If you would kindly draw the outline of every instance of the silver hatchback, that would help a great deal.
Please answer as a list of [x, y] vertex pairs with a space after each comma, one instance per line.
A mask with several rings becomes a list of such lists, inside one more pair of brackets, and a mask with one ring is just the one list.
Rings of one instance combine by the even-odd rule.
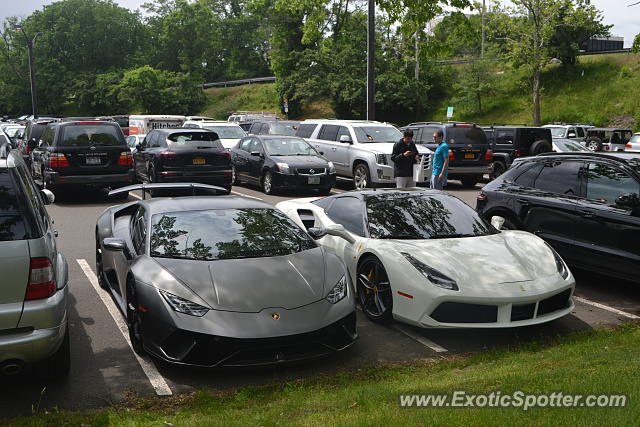
[[19, 152], [11, 151], [6, 145], [0, 148], [0, 369], [0, 375], [15, 375], [31, 364], [35, 372], [49, 378], [65, 377], [69, 371], [70, 357], [67, 302], [68, 298], [68, 274], [66, 260], [57, 249], [55, 231], [44, 205], [53, 202], [53, 194], [47, 190], [38, 191]]

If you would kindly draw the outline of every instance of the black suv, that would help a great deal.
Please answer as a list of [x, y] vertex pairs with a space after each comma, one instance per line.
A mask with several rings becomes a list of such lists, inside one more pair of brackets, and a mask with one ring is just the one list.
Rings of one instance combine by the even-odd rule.
[[493, 170], [490, 176], [492, 180], [498, 177], [508, 169], [516, 158], [528, 156], [534, 156], [539, 154], [553, 151], [552, 144], [552, 136], [550, 128], [538, 127], [514, 126], [501, 125], [483, 128], [490, 143], [493, 154]]
[[37, 184], [44, 187], [56, 187], [66, 185], [90, 185], [96, 187], [105, 187], [117, 188], [133, 183], [133, 159], [122, 132], [118, 124], [114, 122], [94, 121], [51, 122], [43, 131], [38, 144], [33, 139], [28, 141], [31, 152], [31, 172]]
[[459, 179], [464, 187], [473, 187], [478, 182], [482, 180], [484, 174], [491, 174], [493, 157], [490, 145], [483, 129], [474, 124], [466, 123], [419, 122], [409, 124], [399, 130], [403, 131], [410, 128], [414, 133], [414, 142], [435, 151], [437, 147], [432, 136], [437, 130], [441, 130], [450, 150], [448, 179]]
[[22, 138], [17, 140], [16, 149], [22, 153], [23, 159], [28, 165], [30, 160], [30, 153], [33, 147], [37, 145], [45, 128], [51, 123], [59, 121], [59, 118], [42, 118], [38, 119], [33, 119], [26, 122]]
[[301, 122], [298, 121], [275, 120], [277, 121], [254, 121], [248, 129], [248, 134], [253, 135], [273, 135], [294, 136]]
[[552, 245], [568, 263], [577, 267], [636, 282], [640, 281], [640, 177], [640, 156], [629, 153], [604, 154], [588, 153], [549, 153], [538, 156], [520, 159], [504, 174], [484, 187], [478, 196], [476, 209], [480, 215], [489, 220], [495, 215], [505, 218], [505, 228], [526, 230], [540, 236]]

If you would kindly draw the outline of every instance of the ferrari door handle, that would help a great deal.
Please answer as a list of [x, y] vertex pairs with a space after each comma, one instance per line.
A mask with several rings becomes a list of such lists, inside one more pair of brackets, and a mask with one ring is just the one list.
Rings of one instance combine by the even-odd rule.
[[582, 210], [580, 211], [579, 212], [580, 216], [586, 218], [591, 218], [595, 217], [595, 215], [592, 211], [586, 210]]

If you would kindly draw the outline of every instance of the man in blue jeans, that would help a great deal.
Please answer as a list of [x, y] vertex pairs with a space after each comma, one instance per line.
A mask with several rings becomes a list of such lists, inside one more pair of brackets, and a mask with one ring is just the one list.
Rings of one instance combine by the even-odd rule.
[[442, 130], [437, 130], [433, 135], [435, 143], [439, 144], [433, 157], [432, 172], [430, 183], [431, 188], [435, 189], [442, 190], [447, 178], [449, 162], [449, 148], [447, 144], [444, 140]]

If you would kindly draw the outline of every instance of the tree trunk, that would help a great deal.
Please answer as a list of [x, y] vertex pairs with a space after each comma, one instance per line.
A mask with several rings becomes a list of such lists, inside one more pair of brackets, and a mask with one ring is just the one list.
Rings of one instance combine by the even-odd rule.
[[535, 66], [532, 78], [532, 90], [533, 112], [532, 118], [533, 120], [533, 126], [541, 126], [540, 100], [540, 91], [541, 69], [539, 66]]

